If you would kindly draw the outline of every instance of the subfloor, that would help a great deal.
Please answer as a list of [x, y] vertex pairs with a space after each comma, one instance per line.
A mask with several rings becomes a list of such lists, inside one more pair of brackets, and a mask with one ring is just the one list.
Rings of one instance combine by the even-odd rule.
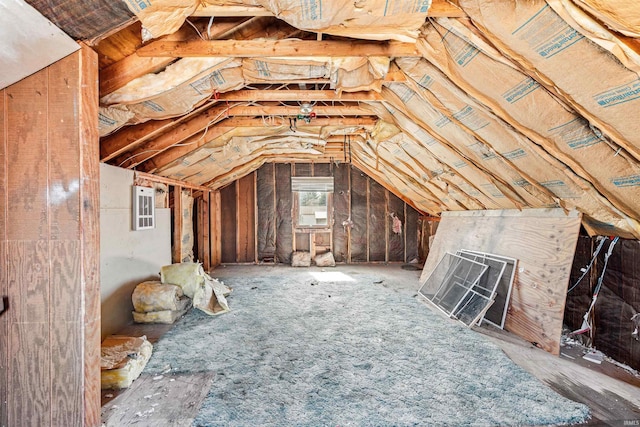
[[[508, 333], [494, 328], [476, 328], [496, 344], [516, 363], [560, 394], [572, 400], [586, 404], [591, 410], [592, 418], [587, 425], [640, 425], [640, 379], [620, 368], [607, 362], [600, 365], [582, 360], [576, 349], [563, 349], [564, 357], [555, 357]], [[196, 416], [210, 386], [215, 379], [213, 374], [207, 372], [174, 374], [168, 372], [164, 374], [143, 374], [130, 389], [121, 392], [103, 391], [103, 422], [108, 425], [146, 425], [145, 420], [151, 425], [191, 425]], [[420, 271], [402, 269], [399, 264], [385, 265], [350, 265], [324, 270], [379, 277], [386, 285], [395, 287], [404, 292], [417, 291]], [[267, 269], [281, 269], [283, 275], [290, 271], [290, 267], [258, 266], [234, 266], [218, 267], [211, 275], [223, 280], [239, 276], [260, 278]], [[162, 325], [131, 325], [119, 333], [127, 335], [147, 335], [151, 342], [157, 341], [172, 326]], [[230, 300], [232, 311], [234, 307], [233, 295]], [[429, 304], [425, 303], [425, 310], [430, 310]], [[311, 268], [317, 272], [322, 269]]]

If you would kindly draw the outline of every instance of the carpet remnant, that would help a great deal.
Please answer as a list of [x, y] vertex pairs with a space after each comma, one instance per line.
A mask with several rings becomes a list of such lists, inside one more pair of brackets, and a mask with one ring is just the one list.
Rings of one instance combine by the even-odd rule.
[[194, 423], [198, 426], [506, 426], [584, 423], [589, 417], [588, 407], [558, 395], [511, 361], [500, 349], [479, 334], [434, 313], [405, 286], [393, 287], [393, 277], [386, 277], [383, 284], [374, 284], [379, 278], [360, 274], [350, 277], [348, 267], [341, 270], [350, 281], [317, 281], [317, 286], [309, 286], [312, 273], [279, 266], [252, 277], [225, 278], [225, 282], [234, 288], [232, 311], [225, 316], [213, 318], [193, 310], [184, 317], [157, 344], [145, 371], [150, 374], [160, 373], [169, 368], [174, 372], [213, 372], [216, 377]]

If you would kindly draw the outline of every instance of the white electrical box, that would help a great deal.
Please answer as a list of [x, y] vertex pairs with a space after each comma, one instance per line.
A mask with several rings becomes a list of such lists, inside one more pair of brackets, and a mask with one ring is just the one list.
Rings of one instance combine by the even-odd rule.
[[137, 186], [133, 186], [133, 216], [132, 220], [133, 230], [142, 230], [155, 228], [155, 192], [153, 188]]

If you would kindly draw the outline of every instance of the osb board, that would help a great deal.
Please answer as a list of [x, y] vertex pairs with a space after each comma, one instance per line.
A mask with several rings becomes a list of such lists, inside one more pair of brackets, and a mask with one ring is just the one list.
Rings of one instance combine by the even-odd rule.
[[144, 373], [139, 378], [133, 382], [132, 386], [102, 407], [102, 421], [104, 425], [116, 427], [129, 425], [168, 426], [191, 426], [212, 384], [216, 373], [210, 372], [188, 373], [155, 377]]
[[522, 211], [512, 210], [444, 212], [437, 231], [420, 279], [422, 285], [445, 252], [455, 252], [458, 248], [486, 252], [516, 258], [518, 265], [505, 327], [509, 331], [556, 355], [559, 351], [566, 292], [582, 215], [573, 210], [567, 214], [561, 209], [531, 209]]

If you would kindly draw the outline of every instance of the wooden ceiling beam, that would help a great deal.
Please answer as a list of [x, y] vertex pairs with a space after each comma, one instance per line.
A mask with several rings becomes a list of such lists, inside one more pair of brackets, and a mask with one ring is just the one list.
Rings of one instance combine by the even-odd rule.
[[[214, 5], [202, 3], [191, 16], [203, 17], [216, 16], [214, 17], [233, 16], [274, 16], [271, 12], [260, 6], [231, 5], [227, 6]], [[467, 15], [456, 5], [457, 1], [452, 2], [445, 0], [433, 0], [427, 14], [430, 17], [463, 17]]]
[[196, 39], [187, 41], [159, 41], [141, 48], [137, 52], [138, 56], [171, 57], [252, 57], [307, 57], [311, 56], [330, 57], [365, 57], [378, 56], [401, 57], [420, 57], [421, 55], [414, 43], [408, 43], [393, 41], [364, 41], [360, 40], [338, 41], [324, 40], [316, 41], [291, 39], [283, 40], [207, 40]]
[[[258, 106], [249, 106], [242, 104], [220, 105], [214, 106], [210, 102], [205, 110], [200, 110], [195, 114], [178, 118], [158, 121], [152, 121], [123, 130], [104, 139], [101, 143], [101, 161], [107, 161], [126, 152], [134, 150], [145, 142], [154, 138], [168, 137], [175, 141], [184, 139], [196, 132], [201, 130], [214, 119], [222, 114], [226, 117], [239, 116], [253, 117], [258, 116], [298, 116], [301, 107], [293, 106], [285, 106], [274, 104]], [[354, 104], [333, 106], [317, 105], [313, 107], [317, 116], [372, 116], [372, 111], [366, 107]]]
[[[282, 127], [289, 127], [289, 121], [282, 118], [282, 124], [270, 124], [261, 118], [235, 118], [223, 119], [217, 124], [206, 127], [207, 123], [201, 126], [204, 120], [186, 124], [153, 140], [148, 141], [133, 150], [122, 154], [114, 159], [111, 163], [118, 166], [128, 168], [134, 168], [156, 157], [161, 157], [162, 161], [154, 161], [152, 167], [144, 166], [139, 170], [147, 172], [158, 168], [189, 153], [220, 136], [239, 127], [265, 128]], [[303, 121], [296, 124], [300, 127], [311, 126], [374, 126], [378, 117], [366, 116], [367, 117], [325, 118], [314, 118], [309, 125]]]
[[297, 101], [301, 102], [326, 101], [383, 101], [382, 96], [376, 92], [371, 91], [349, 92], [343, 92], [339, 94], [332, 90], [239, 90], [220, 94], [219, 101], [251, 101], [255, 102], [264, 101]]

